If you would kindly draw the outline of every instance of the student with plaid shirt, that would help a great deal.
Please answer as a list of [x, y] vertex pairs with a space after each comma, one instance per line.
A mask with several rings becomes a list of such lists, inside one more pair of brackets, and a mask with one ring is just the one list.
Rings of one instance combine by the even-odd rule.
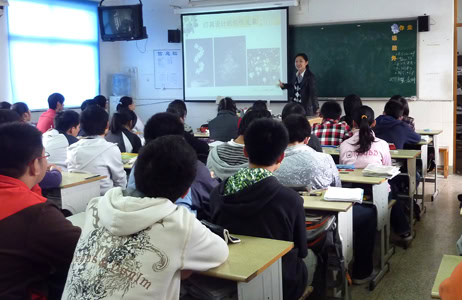
[[352, 131], [349, 125], [345, 121], [340, 122], [339, 120], [342, 112], [341, 106], [337, 102], [333, 101], [328, 101], [322, 105], [320, 114], [323, 118], [322, 124], [313, 124], [313, 132], [319, 139], [322, 145], [333, 145], [338, 146], [345, 140], [352, 136]]

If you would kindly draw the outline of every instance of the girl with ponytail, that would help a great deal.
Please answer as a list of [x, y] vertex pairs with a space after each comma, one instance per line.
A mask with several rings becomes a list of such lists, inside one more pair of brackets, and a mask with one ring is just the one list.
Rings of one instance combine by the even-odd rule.
[[125, 152], [138, 153], [141, 146], [141, 140], [137, 135], [132, 132], [133, 128], [137, 121], [137, 117], [135, 113], [131, 110], [124, 108], [114, 114], [110, 123], [110, 129], [108, 133], [105, 138], [109, 142], [116, 143], [118, 146], [121, 152]]
[[[367, 106], [361, 106], [355, 113], [353, 119], [353, 136], [343, 142], [340, 146], [340, 164], [346, 164], [353, 165], [357, 168], [365, 168], [369, 164], [378, 164], [387, 166], [391, 166], [391, 157], [388, 143], [383, 140], [376, 137], [372, 129], [376, 123], [373, 110]], [[391, 225], [395, 233], [400, 236], [403, 241], [407, 242], [413, 239], [410, 232], [410, 228], [405, 215], [403, 202], [399, 201], [393, 207], [391, 213]], [[391, 188], [390, 196], [398, 191], [392, 179], [390, 182]], [[391, 197], [396, 199], [396, 197]]]
[[[117, 112], [119, 112], [122, 110], [129, 110], [135, 112], [136, 105], [132, 97], [126, 96], [122, 96], [124, 97], [121, 97], [118, 104], [116, 108]], [[136, 133], [143, 133], [144, 131], [144, 125], [143, 123], [137, 115], [136, 125], [135, 123], [132, 130]]]
[[368, 164], [373, 163], [384, 165], [391, 165], [391, 157], [388, 143], [383, 140], [376, 138], [372, 129], [375, 125], [375, 118], [373, 110], [367, 106], [360, 106], [353, 115], [353, 123], [354, 133], [352, 137], [344, 141], [340, 146], [340, 164], [346, 164], [355, 165], [356, 168], [365, 168]]

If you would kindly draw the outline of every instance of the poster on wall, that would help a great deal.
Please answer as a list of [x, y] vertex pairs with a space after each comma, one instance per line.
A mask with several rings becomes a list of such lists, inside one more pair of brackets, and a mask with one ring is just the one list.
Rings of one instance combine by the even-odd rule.
[[166, 50], [154, 50], [154, 60], [155, 82], [155, 89], [181, 89], [183, 84], [182, 81], [183, 77], [182, 72], [182, 66], [181, 49], [170, 49]]

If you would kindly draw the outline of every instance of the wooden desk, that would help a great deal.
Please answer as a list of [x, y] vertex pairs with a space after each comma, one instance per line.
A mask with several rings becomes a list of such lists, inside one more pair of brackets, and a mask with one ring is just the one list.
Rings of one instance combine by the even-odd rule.
[[429, 146], [434, 148], [435, 154], [435, 159], [436, 169], [433, 178], [428, 178], [424, 177], [424, 181], [427, 182], [434, 183], [434, 190], [430, 201], [434, 201], [437, 197], [439, 193], [439, 191], [437, 187], [437, 168], [439, 164], [439, 152], [438, 139], [438, 135], [442, 133], [444, 131], [442, 130], [431, 130], [425, 129], [423, 130], [416, 130], [416, 134], [417, 133], [421, 135], [427, 135], [432, 137], [432, 143], [429, 144]]
[[106, 176], [102, 176], [84, 173], [73, 173], [63, 172], [62, 175], [61, 191], [62, 209], [67, 209], [73, 214], [85, 211], [87, 204], [92, 198], [100, 196], [100, 185], [99, 180], [106, 178]]
[[[294, 246], [293, 242], [282, 241], [248, 236], [234, 235], [241, 240], [241, 243], [235, 244], [229, 244], [229, 256], [226, 262], [217, 267], [200, 273], [204, 275], [233, 281], [237, 282], [238, 295], [239, 299], [264, 299], [264, 295], [272, 295], [272, 299], [278, 299], [282, 300], [282, 269], [281, 258], [291, 250]], [[85, 220], [85, 213], [80, 213], [67, 218], [76, 226], [83, 227]]]
[[436, 277], [434, 283], [431, 294], [432, 298], [435, 298], [440, 299], [439, 291], [439, 287], [442, 282], [443, 281], [449, 277], [455, 268], [459, 263], [462, 263], [462, 256], [447, 255], [443, 255], [443, 257]]
[[308, 120], [311, 126], [315, 125], [313, 124], [318, 124], [322, 123], [322, 117], [318, 117], [314, 116], [315, 117], [307, 117]]
[[354, 171], [345, 173], [340, 173], [340, 178], [342, 182], [345, 182], [357, 184], [366, 184], [372, 186], [372, 195], [373, 203], [377, 210], [377, 230], [380, 234], [380, 256], [379, 260], [380, 270], [377, 274], [371, 281], [369, 285], [370, 290], [373, 290], [389, 270], [390, 267], [388, 261], [394, 253], [394, 247], [391, 247], [389, 243], [390, 229], [388, 204], [389, 186], [386, 178], [382, 177], [375, 177], [363, 176], [362, 173], [363, 169], [355, 169]]
[[207, 132], [194, 132], [194, 137], [199, 138], [209, 138], [210, 136], [211, 135]]
[[138, 156], [138, 153], [130, 153], [125, 152], [121, 153], [122, 157], [122, 161], [124, 165], [124, 169], [129, 170], [131, 170], [134, 164], [134, 162], [130, 163], [128, 162], [133, 158]]

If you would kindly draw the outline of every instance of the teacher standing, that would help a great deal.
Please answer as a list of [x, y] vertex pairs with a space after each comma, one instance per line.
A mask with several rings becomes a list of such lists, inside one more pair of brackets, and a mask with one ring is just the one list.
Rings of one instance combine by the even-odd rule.
[[279, 80], [279, 85], [281, 89], [288, 89], [289, 95], [289, 102], [300, 102], [305, 109], [307, 116], [311, 116], [316, 115], [319, 108], [316, 92], [315, 76], [313, 74], [310, 70], [308, 64], [308, 56], [304, 53], [298, 53], [295, 58], [295, 66], [297, 70], [293, 83], [283, 83]]

